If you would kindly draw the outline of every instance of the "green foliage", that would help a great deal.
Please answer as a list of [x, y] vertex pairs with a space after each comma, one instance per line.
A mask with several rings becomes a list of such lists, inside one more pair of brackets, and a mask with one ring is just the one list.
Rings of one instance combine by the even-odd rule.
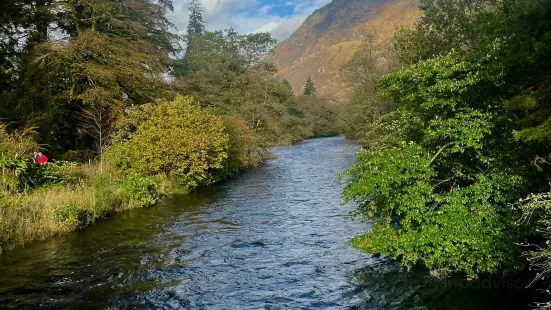
[[514, 270], [522, 267], [523, 262], [518, 245], [521, 236], [511, 234], [510, 231], [518, 231], [516, 210], [507, 204], [514, 201], [525, 180], [513, 174], [497, 171], [481, 173], [474, 176], [475, 182], [467, 186], [447, 187], [437, 178], [438, 172], [431, 164], [431, 157], [420, 145], [411, 144], [382, 151], [366, 151], [359, 156], [357, 165], [345, 175], [349, 184], [344, 191], [344, 196], [358, 204], [357, 214], [369, 219], [373, 219], [373, 230], [352, 240], [352, 245], [369, 253], [379, 253], [399, 259], [404, 264], [414, 264], [421, 260], [430, 269], [448, 269], [465, 272], [470, 276], [483, 272], [496, 272], [502, 270]]
[[466, 52], [484, 40], [487, 33], [492, 29], [485, 27], [478, 27], [476, 20], [488, 12], [499, 12], [503, 8], [494, 0], [468, 0], [464, 1], [444, 0], [421, 0], [419, 6], [425, 13], [413, 29], [402, 28], [395, 34], [394, 43], [400, 61], [409, 64], [439, 56], [443, 56], [454, 50], [458, 52]]
[[53, 211], [53, 215], [54, 219], [60, 222], [65, 226], [68, 231], [79, 229], [85, 227], [88, 223], [89, 219], [91, 216], [90, 212], [85, 207], [74, 204], [58, 205]]
[[[23, 34], [32, 34], [36, 28], [40, 38], [22, 45], [23, 53], [15, 62], [17, 71], [11, 73], [17, 81], [17, 87], [1, 102], [0, 113], [4, 110], [8, 113], [0, 116], [16, 122], [18, 127], [29, 125], [35, 127], [40, 134], [38, 142], [49, 145], [49, 154], [58, 155], [70, 149], [88, 148], [92, 141], [85, 133], [79, 130], [78, 118], [82, 106], [93, 105], [109, 106], [116, 116], [131, 104], [141, 104], [169, 96], [169, 88], [162, 78], [172, 60], [167, 56], [177, 45], [177, 37], [169, 32], [171, 25], [163, 14], [172, 7], [170, 1], [145, 0], [136, 5], [135, 1], [123, 0], [114, 5], [110, 0], [95, 0], [76, 4], [71, 0], [55, 1], [42, 0], [38, 1], [27, 1], [26, 10], [45, 18], [33, 19], [20, 27]], [[55, 28], [56, 35], [47, 32]], [[22, 38], [15, 38], [22, 43], [26, 41]]]
[[182, 179], [185, 185], [192, 187], [212, 182], [211, 172], [221, 168], [227, 154], [229, 140], [222, 119], [195, 105], [190, 98], [178, 97], [173, 102], [164, 102], [136, 107], [131, 111], [126, 120], [125, 127], [107, 154], [109, 161], [123, 172], [131, 174], [135, 173], [147, 176], [154, 176], [159, 174]]
[[374, 36], [370, 36], [364, 41], [354, 56], [343, 68], [347, 82], [354, 87], [354, 91], [350, 98], [343, 114], [346, 121], [346, 125], [345, 132], [347, 137], [354, 139], [361, 140], [364, 144], [371, 140], [372, 132], [380, 129], [379, 122], [383, 116], [395, 110], [396, 107], [393, 101], [383, 98], [378, 94], [381, 90], [379, 81], [382, 76], [395, 70], [399, 67], [394, 50], [387, 44], [378, 44]]
[[[195, 36], [184, 58], [175, 69], [174, 75], [179, 79], [174, 83], [179, 91], [193, 96], [201, 106], [212, 108], [215, 112], [235, 119], [239, 118], [245, 122], [245, 127], [239, 126], [243, 132], [235, 135], [240, 137], [244, 134], [257, 136], [249, 139], [254, 147], [245, 147], [255, 151], [248, 152], [252, 158], [268, 152], [259, 148], [296, 142], [314, 134], [314, 127], [322, 127], [322, 125], [313, 125], [314, 121], [324, 124], [330, 119], [334, 121], [335, 117], [326, 117], [327, 110], [310, 113], [308, 118], [300, 109], [310, 104], [299, 105], [293, 96], [290, 85], [286, 85], [273, 76], [277, 69], [273, 64], [260, 61], [272, 48], [276, 41], [266, 33], [239, 35], [232, 29], [224, 31], [207, 32], [200, 36]], [[323, 134], [320, 130], [320, 135], [327, 135], [329, 129], [325, 128]], [[334, 123], [326, 127], [335, 128]], [[323, 118], [315, 119], [318, 115]]]
[[189, 21], [187, 29], [187, 34], [189, 38], [195, 36], [204, 34], [205, 28], [204, 23], [202, 15], [203, 13], [203, 9], [201, 4], [199, 0], [191, 0], [190, 4], [189, 13]]
[[287, 79], [283, 79], [282, 81], [282, 85], [285, 86], [286, 90], [287, 88], [288, 90], [291, 94], [293, 94], [293, 90], [291, 85], [289, 81]]
[[303, 95], [308, 96], [317, 94], [316, 93], [316, 88], [313, 81], [309, 75], [303, 90]]
[[6, 125], [0, 122], [0, 156], [17, 159], [28, 159], [32, 158], [34, 152], [38, 151], [38, 145], [36, 141], [36, 132], [31, 128], [9, 132]]
[[22, 159], [7, 158], [2, 156], [0, 159], [0, 192], [16, 192], [23, 188], [25, 183], [24, 179], [25, 173], [28, 167], [28, 163]]
[[[367, 149], [360, 154], [356, 163], [343, 177], [347, 185], [344, 190], [345, 201], [357, 203], [357, 215], [374, 221], [372, 231], [352, 239], [352, 245], [369, 253], [389, 255], [408, 265], [420, 262], [432, 269], [447, 269], [463, 272], [472, 277], [479, 273], [517, 270], [523, 265], [519, 243], [534, 232], [530, 223], [519, 224], [520, 212], [516, 202], [530, 193], [545, 190], [542, 181], [551, 174], [545, 160], [541, 160], [539, 169], [530, 164], [549, 155], [547, 121], [548, 100], [546, 95], [551, 68], [543, 55], [549, 55], [551, 24], [549, 20], [551, 9], [548, 2], [538, 1], [528, 3], [522, 0], [506, 2], [505, 9], [486, 1], [422, 1], [427, 13], [417, 28], [400, 33], [396, 39], [407, 45], [397, 46], [400, 59], [414, 65], [383, 77], [380, 82], [383, 96], [396, 104], [397, 110], [379, 117], [371, 127]], [[450, 44], [429, 44], [430, 40]], [[537, 90], [530, 88], [525, 85], [538, 85]]]
[[25, 188], [27, 184], [27, 175], [30, 160], [33, 154], [38, 148], [35, 138], [35, 132], [31, 129], [9, 132], [6, 125], [0, 123], [0, 192], [15, 192]]
[[303, 125], [308, 132], [305, 136], [309, 137], [325, 137], [336, 136], [342, 133], [344, 125], [341, 118], [343, 113], [343, 107], [341, 103], [320, 99], [315, 96], [298, 96], [295, 100], [297, 104], [298, 111], [300, 111], [298, 116], [301, 120]]
[[237, 116], [228, 116], [224, 118], [225, 127], [229, 137], [228, 156], [223, 164], [223, 168], [215, 172], [215, 178], [219, 179], [223, 179], [236, 174], [245, 168], [252, 167], [257, 165], [266, 158], [265, 150], [260, 144], [259, 140], [252, 130], [248, 128], [245, 121], [241, 118]]
[[123, 193], [125, 197], [129, 200], [128, 204], [130, 208], [143, 207], [150, 207], [158, 201], [158, 192], [156, 184], [149, 178], [134, 174], [131, 174], [126, 176], [117, 182]]

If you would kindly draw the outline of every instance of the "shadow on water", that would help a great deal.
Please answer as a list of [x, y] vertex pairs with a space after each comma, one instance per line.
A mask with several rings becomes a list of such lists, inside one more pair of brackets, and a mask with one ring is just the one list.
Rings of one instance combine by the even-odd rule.
[[167, 199], [153, 208], [134, 210], [120, 214], [87, 229], [54, 238], [12, 251], [0, 259], [0, 308], [35, 308], [188, 309], [522, 309], [534, 298], [512, 281], [514, 287], [507, 289], [507, 283], [494, 282], [483, 287], [460, 279], [437, 281], [424, 270], [404, 271], [395, 263], [386, 259], [370, 257], [350, 248], [347, 243], [348, 238], [369, 229], [368, 224], [344, 220], [351, 206], [340, 206], [340, 185], [335, 182], [336, 175], [351, 165], [358, 146], [341, 138], [312, 139], [296, 146], [273, 149], [278, 157], [229, 181], [212, 188], [202, 189], [186, 196]]

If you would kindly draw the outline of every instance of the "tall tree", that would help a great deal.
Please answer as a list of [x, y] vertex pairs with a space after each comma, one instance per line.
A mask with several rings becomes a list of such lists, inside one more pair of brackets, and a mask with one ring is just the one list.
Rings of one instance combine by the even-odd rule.
[[35, 46], [47, 40], [48, 34], [48, 25], [54, 20], [54, 15], [48, 9], [54, 0], [3, 0], [0, 4], [0, 118], [6, 118], [11, 122], [16, 120], [13, 107], [16, 96], [16, 90], [20, 87], [22, 71], [29, 59], [29, 50]]
[[175, 63], [173, 75], [178, 77], [195, 72], [198, 70], [197, 62], [200, 57], [205, 54], [205, 42], [202, 40], [205, 33], [205, 22], [203, 19], [203, 8], [200, 0], [191, 0], [189, 8], [189, 20], [187, 30], [187, 34], [185, 38], [187, 44], [183, 59], [175, 61]]
[[41, 136], [40, 142], [49, 144], [55, 153], [80, 147], [88, 147], [86, 140], [78, 134], [74, 120], [83, 106], [96, 105], [110, 106], [113, 113], [123, 111], [126, 106], [150, 102], [168, 96], [168, 87], [163, 78], [171, 62], [168, 56], [174, 50], [177, 43], [177, 37], [169, 32], [172, 26], [164, 14], [173, 7], [170, 1], [143, 0], [138, 3], [132, 0], [119, 0], [115, 6], [111, 0], [92, 0], [76, 4], [73, 0], [57, 1], [49, 10], [59, 13], [53, 26], [66, 38], [62, 41], [48, 41], [33, 47], [23, 72], [17, 111], [27, 119], [30, 124], [37, 127]]
[[484, 0], [467, 0], [463, 1], [451, 0], [420, 0], [419, 6], [424, 12], [423, 16], [413, 29], [401, 29], [395, 34], [394, 41], [397, 52], [401, 61], [410, 64], [437, 56], [442, 56], [453, 50], [462, 54], [471, 49], [485, 39], [490, 37], [492, 29], [482, 27], [476, 22], [477, 18], [483, 17], [486, 13], [502, 11], [506, 1]]
[[201, 4], [200, 0], [191, 0], [189, 10], [189, 21], [187, 29], [187, 34], [188, 38], [195, 36], [204, 34], [205, 30], [205, 23], [203, 19], [203, 8]]
[[307, 96], [314, 95], [315, 95], [317, 90], [311, 77], [312, 76], [309, 76], [304, 87], [303, 94]]

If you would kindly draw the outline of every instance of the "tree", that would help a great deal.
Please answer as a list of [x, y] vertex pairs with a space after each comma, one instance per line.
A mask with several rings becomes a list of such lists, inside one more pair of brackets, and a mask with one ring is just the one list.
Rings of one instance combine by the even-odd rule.
[[381, 117], [392, 111], [396, 108], [395, 104], [390, 100], [382, 98], [379, 94], [381, 89], [379, 81], [381, 77], [394, 71], [400, 66], [393, 48], [387, 43], [377, 43], [375, 36], [369, 35], [362, 43], [362, 44], [350, 61], [343, 67], [344, 75], [349, 84], [353, 86], [354, 90], [346, 107], [347, 128], [346, 133], [347, 137], [363, 140], [367, 144], [369, 134]]
[[316, 93], [316, 88], [313, 81], [310, 76], [309, 76], [306, 83], [304, 87], [303, 94], [307, 96], [315, 95]]
[[437, 56], [442, 56], [453, 50], [460, 53], [468, 51], [488, 37], [493, 29], [485, 27], [480, 27], [476, 20], [484, 17], [486, 13], [501, 12], [503, 8], [499, 1], [491, 0], [468, 0], [464, 1], [446, 0], [421, 0], [419, 6], [424, 12], [423, 16], [413, 29], [402, 28], [395, 34], [394, 43], [400, 61], [411, 64]]
[[204, 40], [205, 30], [205, 23], [203, 19], [203, 9], [200, 0], [191, 0], [189, 8], [189, 21], [187, 29], [186, 42], [187, 45], [183, 59], [175, 61], [175, 65], [174, 76], [178, 77], [195, 72], [197, 71], [199, 66], [197, 63], [204, 54], [206, 45]]
[[110, 106], [93, 103], [82, 108], [80, 115], [77, 116], [80, 128], [87, 134], [94, 138], [96, 150], [100, 159], [100, 172], [103, 174], [105, 154], [110, 143], [112, 137], [115, 132], [115, 124], [116, 118], [113, 114]]
[[291, 85], [289, 81], [287, 79], [283, 79], [282, 84], [291, 94], [293, 94], [293, 90]]
[[187, 33], [188, 39], [190, 39], [195, 36], [199, 36], [204, 34], [205, 30], [205, 23], [203, 19], [203, 8], [199, 0], [191, 0], [189, 10], [189, 21], [187, 29]]
[[277, 42], [277, 40], [273, 39], [270, 33], [266, 32], [260, 32], [258, 33], [249, 34], [242, 36], [239, 40], [239, 47], [240, 53], [244, 60], [246, 69], [250, 69], [259, 64], [264, 57], [271, 51]]
[[123, 0], [117, 6], [106, 0], [97, 0], [85, 2], [78, 6], [71, 5], [72, 1], [57, 1], [51, 10], [60, 13], [55, 22], [57, 28], [67, 36], [67, 41], [47, 41], [33, 47], [21, 74], [20, 94], [16, 111], [30, 124], [38, 129], [41, 135], [40, 142], [53, 146], [50, 151], [58, 154], [66, 150], [87, 147], [78, 136], [76, 125], [72, 122], [82, 106], [100, 105], [109, 107], [116, 114], [132, 104], [142, 104], [171, 96], [169, 85], [165, 83], [164, 76], [170, 65], [169, 53], [174, 52], [177, 37], [170, 33], [172, 25], [165, 17], [165, 11], [172, 9], [170, 1], [145, 0], [137, 7], [133, 1]]
[[[386, 76], [381, 79], [382, 95], [396, 103], [397, 109], [383, 116], [373, 130], [377, 133], [359, 156], [354, 167], [342, 176], [348, 182], [344, 191], [345, 201], [357, 203], [357, 216], [373, 221], [373, 230], [352, 239], [352, 245], [369, 253], [389, 255], [407, 265], [422, 263], [429, 268], [457, 271], [474, 278], [477, 274], [523, 269], [521, 242], [535, 233], [533, 222], [519, 222], [521, 209], [516, 202], [532, 193], [549, 192], [547, 179], [551, 174], [550, 166], [536, 159], [549, 156], [548, 127], [542, 126], [548, 119], [548, 94], [551, 68], [547, 60], [551, 45], [548, 39], [551, 32], [551, 4], [547, 1], [517, 1], [508, 1], [509, 11], [485, 6], [474, 8], [473, 19], [457, 30], [447, 24], [448, 18], [436, 18], [427, 25], [432, 29], [444, 29], [443, 35], [474, 38], [467, 47], [438, 56], [442, 51], [423, 50], [434, 56]], [[470, 37], [471, 26], [484, 36]]]
[[4, 0], [0, 5], [0, 119], [7, 119], [20, 125], [17, 110], [14, 110], [16, 94], [22, 82], [22, 72], [28, 63], [30, 50], [37, 45], [47, 40], [48, 36], [48, 26], [54, 19], [54, 14], [47, 8], [53, 4], [53, 0]]

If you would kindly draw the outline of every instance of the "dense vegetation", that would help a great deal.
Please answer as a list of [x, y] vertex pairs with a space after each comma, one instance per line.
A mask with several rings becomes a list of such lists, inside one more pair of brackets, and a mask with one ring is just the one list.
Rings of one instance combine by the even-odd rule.
[[365, 145], [354, 166], [342, 176], [347, 184], [344, 190], [345, 201], [358, 203], [355, 215], [373, 221], [373, 230], [350, 241], [353, 246], [369, 253], [389, 255], [407, 265], [421, 263], [431, 269], [447, 272], [461, 272], [472, 278], [484, 273], [499, 273], [523, 269], [527, 257], [543, 278], [549, 274], [550, 254], [548, 238], [550, 157], [551, 151], [551, 61], [551, 2], [544, 0], [514, 0], [504, 1], [482, 0], [457, 1], [449, 0], [421, 0], [421, 6], [425, 14], [414, 28], [398, 30], [395, 37], [393, 53], [382, 47], [374, 48], [368, 42], [353, 61], [362, 63], [367, 70], [352, 100], [350, 115], [371, 112], [361, 125], [349, 128], [350, 134], [362, 138]]
[[[276, 43], [268, 33], [238, 34], [233, 29], [211, 32], [205, 30], [200, 1], [191, 1], [190, 20], [186, 35], [179, 37], [166, 15], [172, 8], [171, 0], [6, 0], [0, 6], [0, 252], [14, 246], [82, 227], [117, 211], [154, 204], [162, 195], [188, 192], [198, 186], [207, 185], [228, 177], [269, 157], [268, 147], [297, 142], [309, 137], [333, 135], [339, 132], [337, 117], [338, 105], [319, 100], [314, 96], [294, 96], [288, 82], [275, 79], [276, 66], [261, 61]], [[41, 167], [32, 162], [33, 152], [43, 150], [53, 162]]]

